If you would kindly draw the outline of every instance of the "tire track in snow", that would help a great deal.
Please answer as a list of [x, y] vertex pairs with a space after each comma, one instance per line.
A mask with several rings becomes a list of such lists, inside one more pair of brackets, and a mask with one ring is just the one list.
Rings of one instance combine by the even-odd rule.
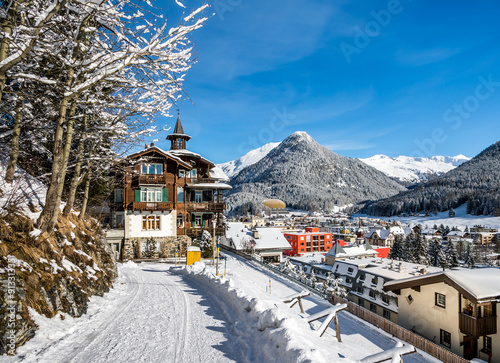
[[69, 362], [74, 361], [86, 351], [93, 344], [97, 337], [105, 335], [107, 331], [112, 331], [113, 325], [122, 318], [123, 315], [128, 312], [128, 308], [133, 305], [141, 294], [139, 293], [142, 285], [136, 278], [132, 278], [125, 270], [121, 272], [125, 275], [125, 283], [130, 286], [135, 286], [131, 293], [133, 294], [125, 305], [118, 305], [118, 312], [115, 314], [111, 314], [109, 319], [107, 319], [97, 328], [81, 342], [78, 346], [73, 348], [65, 357], [60, 360], [62, 362]]
[[174, 362], [178, 362], [180, 363], [184, 362], [183, 358], [183, 354], [185, 351], [189, 335], [189, 328], [191, 324], [191, 318], [190, 303], [188, 299], [187, 295], [180, 286], [174, 279], [176, 275], [173, 274], [169, 271], [168, 273], [171, 278], [170, 280], [171, 284], [169, 285], [163, 283], [159, 283], [162, 285], [170, 292], [174, 291], [179, 298], [174, 299], [175, 306], [180, 308], [181, 310], [179, 315], [183, 317], [177, 329], [178, 333], [178, 338], [176, 342], [176, 347], [175, 351]]
[[[91, 346], [97, 337], [105, 333], [113, 324], [115, 322], [123, 316], [127, 310], [127, 308], [131, 306], [140, 295], [141, 284], [124, 271], [122, 271], [125, 277], [125, 284], [134, 287], [131, 291], [131, 295], [128, 296], [128, 301], [125, 305], [117, 304], [116, 313], [111, 314], [109, 319], [104, 321], [81, 341], [78, 345], [69, 347], [70, 351], [61, 357], [59, 353], [57, 357], [53, 358], [61, 362], [67, 362], [74, 361]], [[35, 358], [35, 362], [45, 362], [47, 359], [46, 353], [59, 344], [64, 343], [64, 339], [68, 336], [64, 336], [53, 344], [39, 352]], [[30, 362], [29, 357], [25, 362]], [[82, 335], [85, 335], [85, 328]], [[72, 332], [71, 335], [75, 334], [77, 332]]]

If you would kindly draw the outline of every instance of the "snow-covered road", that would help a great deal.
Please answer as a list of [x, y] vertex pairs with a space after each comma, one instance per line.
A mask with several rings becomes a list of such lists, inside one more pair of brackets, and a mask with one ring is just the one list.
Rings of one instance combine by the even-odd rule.
[[[73, 362], [77, 363], [100, 362], [227, 362], [239, 360], [238, 351], [230, 344], [232, 335], [228, 334], [227, 311], [222, 310], [216, 296], [195, 281], [186, 276], [170, 272], [168, 264], [142, 264], [120, 268], [120, 276], [117, 289], [104, 298], [99, 298], [87, 316], [77, 319], [67, 317], [60, 325], [64, 325], [65, 320], [70, 320], [74, 325], [67, 328], [67, 334], [53, 337], [45, 336], [50, 340], [48, 346], [36, 348], [42, 337], [38, 336], [24, 348], [19, 349], [21, 361], [30, 362]], [[49, 329], [45, 329], [43, 319], [38, 319], [42, 324], [41, 336]], [[26, 351], [34, 343], [35, 349]]]
[[[253, 262], [227, 254], [227, 279], [214, 277], [215, 267], [202, 265], [188, 269], [161, 263], [128, 263], [120, 265], [118, 278], [113, 289], [103, 297], [92, 297], [87, 314], [77, 319], [61, 314], [50, 320], [32, 312], [40, 329], [32, 340], [18, 350], [16, 357], [0, 357], [0, 362], [72, 362], [79, 363], [110, 362], [287, 362], [312, 362], [353, 361], [395, 346], [394, 338], [347, 313], [340, 313], [342, 343], [337, 342], [334, 330], [330, 327], [321, 339], [314, 331], [321, 323], [317, 321], [310, 326], [296, 308], [291, 309], [281, 302], [284, 297], [299, 291], [301, 287]], [[311, 296], [304, 300], [306, 317], [332, 306], [318, 296]], [[426, 355], [415, 354], [405, 357], [405, 362], [439, 362]]]

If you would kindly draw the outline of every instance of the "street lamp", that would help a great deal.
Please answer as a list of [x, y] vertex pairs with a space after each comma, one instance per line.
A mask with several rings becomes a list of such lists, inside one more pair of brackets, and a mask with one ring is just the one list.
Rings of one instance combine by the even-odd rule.
[[213, 250], [212, 259], [212, 265], [216, 264], [215, 263], [215, 255], [216, 251], [215, 246], [215, 234], [216, 222], [215, 217], [212, 221], [213, 228], [212, 243], [212, 252]]

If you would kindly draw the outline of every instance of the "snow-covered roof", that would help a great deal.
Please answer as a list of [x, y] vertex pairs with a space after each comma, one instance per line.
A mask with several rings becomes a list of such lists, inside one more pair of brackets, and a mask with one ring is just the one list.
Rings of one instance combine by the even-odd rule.
[[228, 176], [226, 175], [222, 169], [217, 166], [216, 166], [210, 169], [210, 178], [215, 179], [215, 180], [226, 181], [226, 182], [230, 180]]
[[158, 147], [153, 145], [143, 150], [133, 153], [128, 156], [128, 158], [133, 158], [140, 155], [150, 151], [156, 151], [175, 160], [180, 163], [181, 163], [191, 169], [191, 165], [190, 165], [175, 155], [170, 152], [172, 151], [166, 151]]
[[219, 189], [224, 190], [231, 189], [233, 188], [229, 185], [224, 183], [215, 182], [217, 183], [203, 183], [189, 184], [190, 189], [191, 188], [206, 189]]
[[213, 166], [215, 166], [215, 164], [207, 159], [201, 156], [201, 155], [185, 149], [175, 149], [177, 150], [172, 150], [168, 151], [168, 153], [179, 157], [180, 156], [185, 156], [197, 158]]
[[486, 301], [492, 299], [500, 299], [500, 268], [489, 268], [467, 269], [463, 268], [443, 271], [422, 276], [408, 278], [388, 283], [384, 286], [384, 290], [396, 290], [406, 288], [443, 282], [455, 288], [463, 294], [469, 299], [473, 301]]
[[382, 229], [371, 229], [368, 234], [368, 238], [372, 238], [372, 235], [376, 232], [380, 239], [384, 240], [388, 238], [391, 234], [391, 232], [390, 230]]
[[[256, 250], [269, 249], [291, 249], [290, 245], [286, 240], [280, 230], [276, 228], [257, 228], [259, 238], [254, 239], [255, 247]], [[226, 239], [231, 239], [236, 249], [240, 250], [245, 248], [248, 241], [254, 237], [254, 235], [251, 229], [245, 227], [243, 223], [237, 222], [228, 222], [228, 228], [226, 232]]]
[[464, 237], [467, 233], [468, 232], [456, 231], [450, 231], [447, 235], [447, 237]]
[[341, 246], [337, 241], [330, 250], [325, 254], [328, 256], [338, 258], [346, 258], [368, 256], [374, 256], [378, 254], [372, 247], [369, 243], [361, 244], [362, 245]]

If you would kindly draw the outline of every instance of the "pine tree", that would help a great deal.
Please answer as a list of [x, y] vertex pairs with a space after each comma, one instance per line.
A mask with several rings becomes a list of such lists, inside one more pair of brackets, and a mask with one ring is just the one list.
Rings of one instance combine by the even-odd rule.
[[443, 248], [443, 252], [446, 260], [447, 268], [451, 268], [458, 267], [459, 263], [458, 262], [458, 258], [456, 249], [452, 242], [448, 242], [448, 244]]
[[431, 265], [436, 267], [440, 267], [442, 265], [443, 261], [444, 255], [443, 256], [442, 246], [439, 240], [435, 239], [434, 239], [429, 243], [428, 250], [428, 257]]
[[467, 248], [464, 254], [464, 263], [467, 267], [472, 268], [476, 267], [475, 266], [475, 258], [474, 253], [475, 253], [473, 244], [468, 244]]

